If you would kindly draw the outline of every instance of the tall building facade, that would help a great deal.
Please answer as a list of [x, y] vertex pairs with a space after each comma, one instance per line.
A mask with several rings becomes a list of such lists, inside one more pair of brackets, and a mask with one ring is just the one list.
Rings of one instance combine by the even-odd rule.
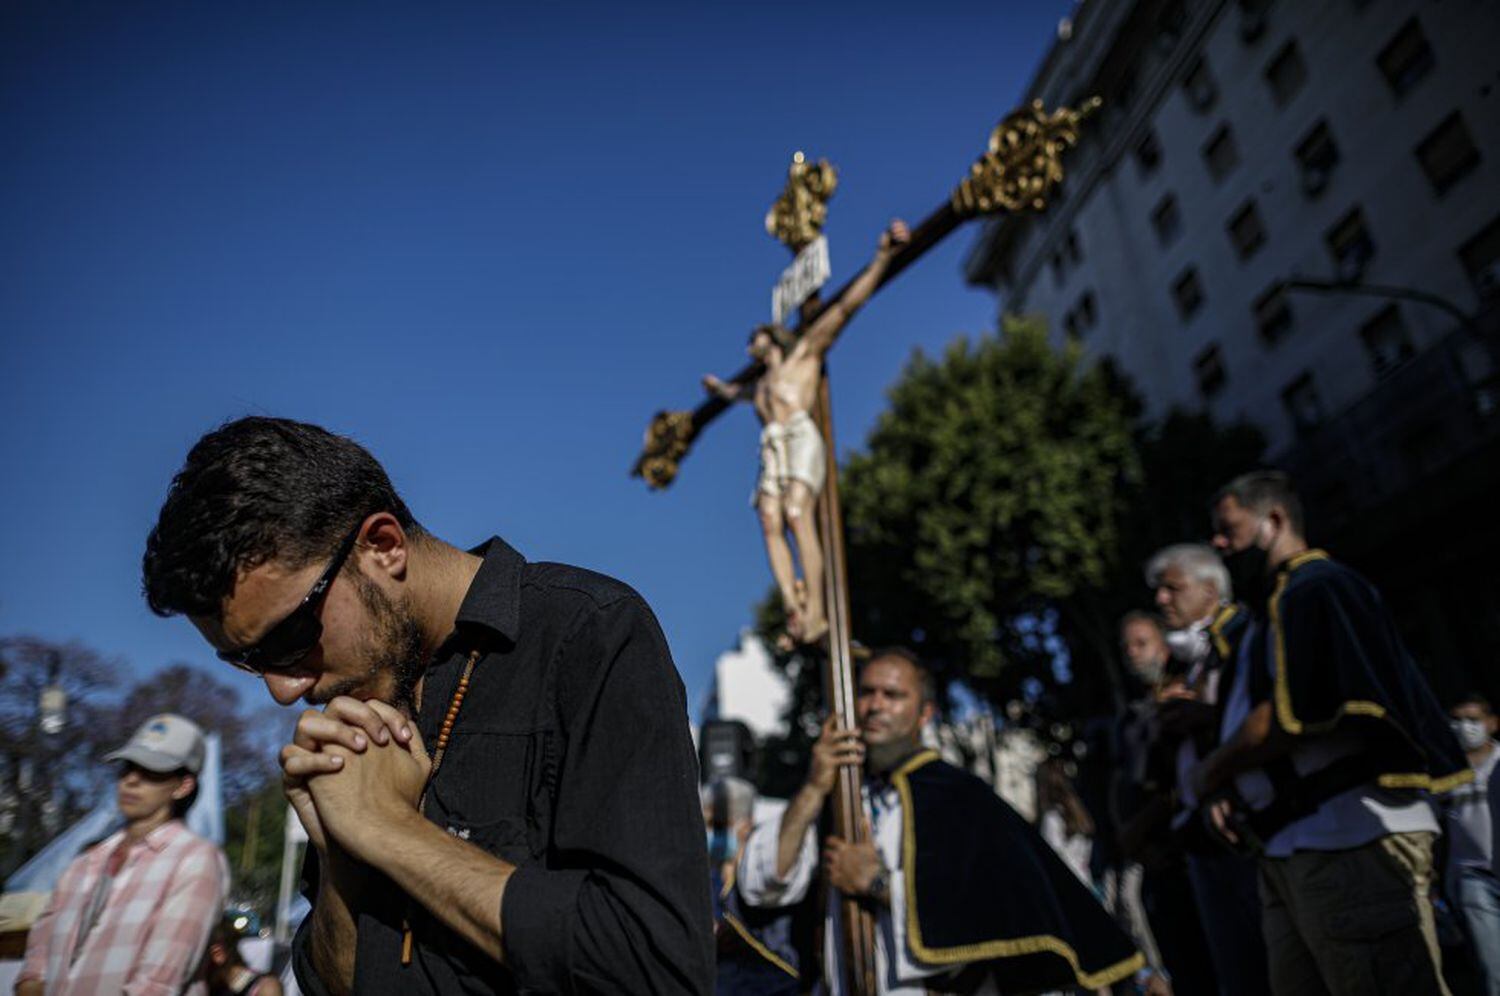
[[1481, 0], [1329, 0], [1315, 4], [1276, 0], [1086, 0], [1061, 29], [1028, 94], [1053, 106], [1100, 94], [1106, 104], [1071, 157], [1062, 193], [1044, 215], [998, 219], [985, 226], [965, 265], [968, 281], [996, 289], [1002, 310], [1046, 315], [1056, 338], [1073, 337], [1095, 360], [1109, 360], [1132, 379], [1152, 416], [1176, 408], [1207, 411], [1220, 422], [1251, 421], [1267, 435], [1270, 458], [1297, 476], [1320, 537], [1385, 586], [1420, 654], [1456, 684], [1487, 672], [1500, 648], [1500, 586], [1489, 567], [1500, 558], [1500, 349], [1500, 62], [1500, 7]]

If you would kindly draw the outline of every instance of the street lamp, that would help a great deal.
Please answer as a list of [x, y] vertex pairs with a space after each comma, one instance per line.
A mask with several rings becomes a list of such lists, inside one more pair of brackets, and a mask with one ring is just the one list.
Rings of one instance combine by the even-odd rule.
[[1405, 300], [1428, 305], [1440, 309], [1454, 318], [1468, 331], [1477, 332], [1477, 324], [1474, 316], [1465, 311], [1454, 302], [1437, 294], [1416, 288], [1387, 285], [1366, 284], [1348, 280], [1327, 280], [1299, 277], [1291, 277], [1280, 280], [1274, 285], [1273, 290], [1299, 291], [1322, 294], [1344, 294], [1375, 297], [1390, 300]]

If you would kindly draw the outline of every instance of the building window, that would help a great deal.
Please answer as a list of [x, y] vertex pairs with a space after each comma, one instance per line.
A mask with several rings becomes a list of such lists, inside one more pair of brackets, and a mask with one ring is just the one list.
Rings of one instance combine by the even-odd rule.
[[1312, 430], [1324, 420], [1323, 406], [1311, 373], [1305, 371], [1282, 390], [1281, 395], [1283, 405], [1291, 419], [1294, 428], [1298, 434], [1304, 434]]
[[1457, 250], [1459, 258], [1482, 302], [1500, 299], [1500, 217], [1496, 217], [1483, 229]]
[[1310, 198], [1317, 198], [1326, 189], [1334, 168], [1339, 161], [1339, 153], [1326, 121], [1320, 121], [1296, 147], [1295, 157], [1299, 165], [1303, 192]]
[[1188, 14], [1184, 0], [1171, 0], [1164, 7], [1157, 18], [1157, 32], [1156, 43], [1163, 56], [1169, 55], [1185, 32], [1188, 24]]
[[1422, 478], [1432, 474], [1451, 456], [1453, 444], [1441, 421], [1429, 418], [1403, 433], [1398, 443], [1398, 448], [1407, 472], [1412, 477]]
[[1476, 167], [1481, 157], [1460, 113], [1454, 111], [1415, 148], [1415, 154], [1435, 192], [1441, 195]]
[[1381, 310], [1361, 327], [1360, 335], [1377, 377], [1384, 377], [1413, 356], [1415, 351], [1409, 332], [1396, 305], [1390, 305]]
[[1241, 259], [1249, 259], [1265, 242], [1266, 234], [1253, 199], [1241, 207], [1231, 219], [1226, 226], [1231, 241]]
[[1059, 251], [1053, 253], [1050, 259], [1050, 268], [1055, 286], [1060, 287], [1063, 285], [1065, 278], [1065, 269], [1062, 255]]
[[1285, 287], [1279, 283], [1261, 294], [1254, 303], [1253, 310], [1258, 331], [1263, 341], [1269, 346], [1279, 343], [1292, 329], [1293, 319], [1289, 295]]
[[1151, 221], [1160, 245], [1167, 246], [1173, 241], [1181, 229], [1181, 219], [1175, 196], [1168, 194], [1161, 199], [1152, 213]]
[[1172, 295], [1180, 317], [1185, 321], [1189, 319], [1201, 308], [1204, 298], [1202, 287], [1197, 272], [1194, 268], [1188, 268], [1172, 284]]
[[1134, 154], [1140, 176], [1144, 178], [1154, 174], [1161, 162], [1162, 154], [1159, 139], [1154, 129], [1147, 132], [1135, 147]]
[[1084, 334], [1095, 326], [1097, 322], [1097, 310], [1094, 297], [1091, 291], [1085, 291], [1078, 299], [1073, 308], [1068, 311], [1064, 318], [1064, 326], [1069, 336], [1073, 338], [1081, 338]]
[[1217, 343], [1204, 348], [1194, 359], [1193, 364], [1195, 377], [1200, 395], [1206, 400], [1211, 398], [1222, 390], [1227, 380], [1221, 349]]
[[1064, 246], [1068, 260], [1076, 265], [1082, 261], [1082, 256], [1080, 243], [1077, 234], [1076, 229], [1070, 229], [1066, 238]]
[[1433, 53], [1417, 19], [1413, 17], [1405, 23], [1395, 36], [1377, 56], [1377, 64], [1395, 95], [1399, 97], [1410, 91], [1432, 68], [1435, 62]]
[[1091, 291], [1087, 291], [1080, 297], [1077, 307], [1083, 328], [1091, 328], [1095, 326], [1097, 318], [1097, 313], [1094, 296]]
[[1295, 41], [1289, 41], [1270, 62], [1265, 71], [1265, 76], [1277, 108], [1286, 106], [1304, 86], [1307, 78], [1307, 70], [1299, 49]]
[[1196, 112], [1203, 113], [1212, 108], [1217, 98], [1217, 88], [1206, 61], [1200, 58], [1195, 63], [1184, 78], [1183, 87], [1189, 104]]
[[1354, 282], [1362, 277], [1369, 262], [1375, 254], [1375, 246], [1366, 226], [1360, 208], [1355, 208], [1348, 213], [1325, 234], [1325, 241], [1330, 251], [1338, 278], [1343, 281]]
[[1239, 162], [1239, 152], [1230, 125], [1224, 124], [1214, 133], [1203, 147], [1202, 155], [1211, 178], [1216, 182], [1221, 180], [1230, 173]]
[[1248, 46], [1262, 38], [1268, 23], [1268, 10], [1271, 0], [1239, 0], [1240, 16], [1239, 32], [1242, 42]]

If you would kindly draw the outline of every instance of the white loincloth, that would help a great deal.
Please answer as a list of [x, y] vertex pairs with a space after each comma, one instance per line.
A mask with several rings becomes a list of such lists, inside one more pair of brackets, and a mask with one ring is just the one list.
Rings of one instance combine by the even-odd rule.
[[782, 498], [792, 481], [801, 481], [809, 487], [814, 498], [820, 493], [826, 478], [826, 459], [823, 438], [813, 419], [806, 412], [798, 411], [786, 422], [769, 422], [764, 425], [760, 441], [760, 477], [751, 503], [755, 505], [763, 494]]

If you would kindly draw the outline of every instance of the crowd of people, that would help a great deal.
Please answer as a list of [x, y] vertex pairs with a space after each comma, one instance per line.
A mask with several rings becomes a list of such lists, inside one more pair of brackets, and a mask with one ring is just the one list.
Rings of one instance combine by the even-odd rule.
[[[302, 993], [613, 992], [878, 993], [1447, 994], [1457, 978], [1500, 993], [1500, 899], [1490, 787], [1500, 763], [1494, 710], [1477, 694], [1442, 708], [1401, 642], [1377, 591], [1356, 573], [1307, 543], [1301, 504], [1284, 475], [1254, 472], [1229, 483], [1212, 503], [1209, 544], [1168, 546], [1145, 566], [1155, 610], [1124, 617], [1120, 644], [1140, 689], [1116, 720], [1108, 806], [1085, 806], [1061, 757], [1038, 768], [1035, 822], [922, 742], [939, 704], [932, 671], [902, 646], [873, 651], [857, 675], [853, 726], [828, 718], [808, 756], [806, 779], [780, 811], [757, 822], [755, 786], [735, 777], [700, 785], [682, 685], [650, 609], [624, 584], [574, 567], [529, 562], [498, 537], [467, 551], [427, 533], [363, 447], [312, 425], [260, 417], [229, 423], [200, 440], [173, 481], [144, 555], [145, 596], [159, 615], [186, 615], [224, 661], [260, 676], [276, 702], [308, 704], [280, 758], [285, 793], [310, 837], [303, 879], [312, 910], [291, 944], [290, 963]], [[31, 937], [17, 993], [277, 993], [277, 982], [247, 969], [219, 919], [228, 880], [223, 854], [183, 826], [203, 761], [203, 733], [181, 716], [154, 716], [114, 755], [124, 829], [85, 851], [66, 872]], [[829, 797], [849, 770], [859, 772], [859, 833], [826, 833]], [[871, 977], [861, 979], [844, 938], [870, 927]]]
[[1227, 485], [1212, 504], [1212, 544], [1168, 546], [1145, 565], [1156, 613], [1132, 612], [1120, 624], [1121, 649], [1142, 690], [1118, 721], [1111, 821], [1126, 860], [1141, 867], [1141, 902], [1154, 968], [1181, 992], [1260, 993], [1446, 993], [1453, 987], [1500, 994], [1496, 965], [1495, 872], [1489, 799], [1495, 722], [1485, 698], [1472, 694], [1444, 710], [1402, 643], [1379, 593], [1358, 574], [1307, 543], [1302, 505], [1284, 474], [1249, 473]]
[[[782, 813], [755, 826], [742, 809], [719, 862], [720, 992], [774, 991], [741, 984], [754, 970], [782, 971], [782, 981], [816, 969], [793, 926], [821, 872], [837, 894], [861, 896], [876, 917], [882, 992], [1125, 991], [1190, 994], [1500, 993], [1500, 900], [1490, 788], [1500, 764], [1494, 712], [1485, 697], [1470, 693], [1444, 710], [1400, 639], [1378, 592], [1357, 573], [1307, 543], [1302, 504], [1285, 475], [1258, 471], [1233, 480], [1215, 497], [1206, 522], [1211, 542], [1172, 545], [1143, 565], [1153, 610], [1129, 612], [1120, 622], [1120, 649], [1139, 690], [1115, 721], [1107, 805], [1089, 810], [1071, 784], [1069, 759], [1050, 757], [1036, 771], [1036, 830], [981, 818], [977, 799], [925, 820], [908, 783], [922, 770], [947, 767], [922, 749], [915, 733], [930, 712], [927, 671], [904, 649], [877, 652], [858, 678], [858, 730], [826, 726], [813, 751], [807, 782]], [[872, 833], [863, 846], [829, 837], [820, 856], [813, 830], [839, 764], [861, 764]], [[846, 992], [837, 947], [839, 906], [827, 899], [821, 963], [829, 992]], [[1025, 877], [1040, 861], [1087, 890], [1075, 897], [1054, 872], [1040, 890]], [[933, 944], [957, 919], [968, 922], [961, 944]], [[1046, 841], [1055, 857], [1038, 859], [1036, 841]], [[1030, 974], [1040, 957], [1058, 971]], [[1101, 908], [1114, 918], [1103, 928], [1092, 915]], [[1100, 854], [1117, 854], [1117, 867], [1101, 867]], [[979, 924], [1007, 924], [988, 939]], [[1048, 922], [1065, 899], [1061, 927]], [[1036, 936], [1064, 939], [1048, 948]], [[1116, 847], [1093, 847], [1106, 834]]]

